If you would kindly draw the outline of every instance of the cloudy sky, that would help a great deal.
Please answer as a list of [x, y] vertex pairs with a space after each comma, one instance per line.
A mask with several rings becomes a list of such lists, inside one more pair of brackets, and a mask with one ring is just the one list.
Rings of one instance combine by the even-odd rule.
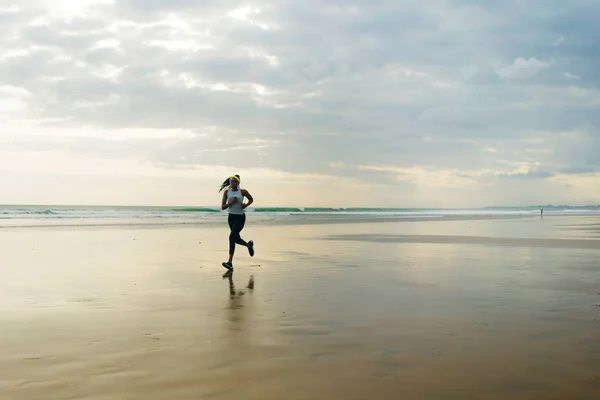
[[256, 197], [256, 206], [349, 206], [456, 207], [541, 204], [600, 204], [600, 13], [598, 0], [427, 0], [280, 0], [276, 1], [188, 0], [0, 0], [0, 204], [97, 204], [208, 205], [221, 201], [216, 188], [229, 174], [240, 173], [244, 185]]

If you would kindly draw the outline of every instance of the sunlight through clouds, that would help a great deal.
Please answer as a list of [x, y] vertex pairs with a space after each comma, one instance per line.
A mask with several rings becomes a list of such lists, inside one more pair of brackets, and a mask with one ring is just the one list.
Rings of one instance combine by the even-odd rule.
[[91, 7], [102, 5], [114, 5], [117, 0], [79, 0], [75, 1], [71, 0], [28, 0], [24, 3], [46, 10], [48, 18], [54, 18], [68, 20], [85, 15]]
[[244, 21], [261, 28], [265, 30], [269, 29], [268, 25], [264, 23], [257, 22], [250, 17], [258, 14], [261, 12], [260, 8], [253, 8], [249, 6], [245, 6], [234, 10], [228, 13], [228, 16], [233, 19], [236, 20]]

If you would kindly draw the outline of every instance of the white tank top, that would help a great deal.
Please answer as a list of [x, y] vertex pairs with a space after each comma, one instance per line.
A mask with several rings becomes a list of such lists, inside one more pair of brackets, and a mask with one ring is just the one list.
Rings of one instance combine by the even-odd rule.
[[242, 207], [243, 201], [243, 197], [241, 189], [239, 186], [237, 191], [233, 191], [232, 189], [229, 189], [227, 193], [227, 200], [228, 204], [235, 196], [237, 198], [237, 202], [231, 205], [228, 209], [230, 214], [242, 214], [244, 213], [244, 209]]

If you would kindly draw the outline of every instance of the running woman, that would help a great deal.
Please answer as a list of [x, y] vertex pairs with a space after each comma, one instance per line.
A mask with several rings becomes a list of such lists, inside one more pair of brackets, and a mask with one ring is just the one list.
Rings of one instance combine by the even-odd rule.
[[[240, 183], [240, 175], [235, 175], [226, 179], [222, 184], [219, 192], [228, 187], [223, 194], [222, 201], [222, 210], [229, 209], [228, 222], [230, 228], [229, 243], [229, 260], [222, 263], [223, 267], [233, 272], [233, 258], [236, 244], [247, 247], [251, 257], [254, 257], [254, 243], [251, 239], [248, 243], [241, 238], [240, 233], [244, 227], [246, 219], [245, 209], [253, 203], [253, 199], [248, 191], [239, 187]], [[248, 199], [248, 203], [243, 203], [244, 196]]]

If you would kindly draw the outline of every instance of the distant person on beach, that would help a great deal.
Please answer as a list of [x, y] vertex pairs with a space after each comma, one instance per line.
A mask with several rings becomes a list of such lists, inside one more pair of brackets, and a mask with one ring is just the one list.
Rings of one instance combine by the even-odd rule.
[[[222, 210], [229, 209], [228, 222], [230, 228], [229, 243], [229, 260], [222, 263], [223, 267], [233, 272], [233, 258], [236, 244], [247, 247], [251, 257], [254, 256], [254, 243], [251, 239], [248, 243], [241, 238], [240, 233], [244, 227], [246, 219], [245, 209], [253, 203], [253, 199], [248, 191], [239, 187], [240, 183], [240, 175], [235, 175], [226, 179], [222, 184], [219, 192], [226, 188], [222, 198]], [[244, 196], [248, 199], [248, 203], [243, 203]]]

